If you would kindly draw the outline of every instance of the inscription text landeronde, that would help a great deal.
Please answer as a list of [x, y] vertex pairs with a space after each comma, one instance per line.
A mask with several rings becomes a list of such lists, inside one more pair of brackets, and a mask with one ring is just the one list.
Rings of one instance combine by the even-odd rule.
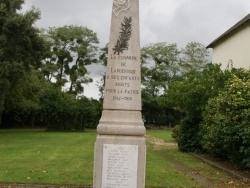
[[117, 64], [118, 68], [115, 68], [111, 67], [109, 73], [111, 73], [106, 76], [106, 79], [110, 79], [114, 80], [112, 88], [106, 88], [105, 91], [106, 93], [113, 94], [112, 100], [119, 100], [133, 101], [133, 95], [138, 95], [140, 94], [140, 90], [130, 88], [133, 84], [135, 82], [140, 82], [140, 78], [137, 71], [138, 70], [126, 68], [128, 62], [134, 63], [132, 62], [135, 61], [135, 64], [139, 57], [135, 56], [127, 56], [115, 55], [111, 55], [110, 59], [112, 60], [116, 60], [114, 64]]

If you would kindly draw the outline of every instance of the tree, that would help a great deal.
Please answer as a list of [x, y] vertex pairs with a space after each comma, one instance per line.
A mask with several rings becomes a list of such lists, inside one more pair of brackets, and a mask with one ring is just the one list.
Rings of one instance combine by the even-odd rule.
[[36, 20], [39, 19], [40, 14], [39, 11], [33, 8], [33, 9], [23, 14], [17, 11], [21, 9], [21, 5], [25, 2], [22, 0], [2, 0], [0, 3], [0, 89], [1, 87], [0, 96], [0, 124], [4, 106], [6, 95], [9, 90], [24, 75], [25, 71], [29, 71], [31, 65], [35, 67], [39, 67], [44, 53], [45, 47], [43, 38], [39, 36], [39, 30], [33, 26]]
[[96, 33], [92, 31], [85, 27], [71, 26], [65, 26], [57, 28], [52, 28], [47, 32], [47, 36], [50, 41], [52, 45], [51, 50], [51, 54], [45, 60], [43, 71], [49, 80], [53, 77], [56, 79], [57, 85], [62, 87], [68, 82], [70, 83], [69, 87], [68, 92], [76, 95], [82, 93], [84, 88], [83, 88], [82, 84], [92, 82], [91, 78], [87, 77], [88, 72], [86, 66], [97, 61], [96, 57], [97, 53], [97, 47], [98, 46], [94, 45], [99, 43]]
[[178, 65], [179, 55], [180, 53], [178, 49], [176, 44], [158, 43], [154, 43], [156, 44], [151, 44], [146, 46], [141, 49], [142, 59], [142, 80], [143, 90], [149, 94], [153, 97], [159, 96], [165, 93], [166, 92], [168, 83], [177, 78], [178, 76]]
[[101, 103], [98, 101], [84, 97], [76, 98], [73, 94], [62, 92], [59, 87], [55, 87], [53, 83], [48, 83], [48, 85], [43, 92], [40, 99], [41, 113], [41, 117], [44, 124], [48, 129], [52, 130], [75, 131], [83, 130], [87, 127], [92, 128], [96, 128], [101, 115]]
[[224, 72], [220, 69], [220, 65], [216, 64], [207, 64], [202, 71], [190, 71], [187, 75], [186, 79], [181, 82], [174, 82], [169, 85], [169, 90], [167, 98], [168, 102], [174, 109], [178, 109], [179, 111], [184, 113], [185, 115], [180, 126], [180, 132], [178, 140], [178, 145], [181, 150], [186, 151], [195, 151], [202, 150], [201, 141], [200, 130], [200, 126], [202, 119], [202, 115], [209, 99], [217, 96], [220, 90], [224, 88], [225, 82], [230, 78], [230, 72], [226, 71]]
[[[99, 60], [103, 63], [101, 64], [105, 67], [107, 66], [108, 58], [108, 42], [105, 47], [101, 48], [101, 54], [99, 58]], [[100, 100], [103, 100], [104, 95], [103, 90], [104, 92], [105, 79], [105, 75], [102, 75], [102, 79], [101, 80], [98, 84], [98, 86], [100, 94]]]
[[[201, 44], [196, 42], [189, 42], [184, 49], [178, 51], [177, 44], [157, 43], [148, 45], [141, 50], [142, 54], [142, 82], [143, 90], [142, 88], [143, 109], [144, 115], [149, 114], [147, 119], [151, 119], [150, 121], [156, 121], [152, 119], [159, 119], [162, 122], [167, 122], [171, 125], [176, 118], [181, 116], [182, 110], [180, 114], [175, 110], [174, 106], [171, 104], [171, 100], [168, 100], [168, 93], [171, 92], [172, 93], [179, 92], [174, 90], [170, 91], [170, 85], [175, 85], [179, 87], [189, 74], [189, 80], [191, 74], [202, 71], [206, 64], [208, 64], [207, 58], [208, 52], [205, 47]], [[188, 80], [182, 84], [191, 84]]]
[[[36, 117], [39, 113], [41, 109], [40, 103], [40, 99], [43, 92], [46, 86], [46, 82], [43, 76], [39, 70], [35, 70], [33, 67], [29, 72], [25, 73], [8, 92], [8, 96], [5, 101], [5, 115], [3, 119], [3, 122], [4, 126], [8, 126], [9, 127], [14, 126], [14, 124], [18, 124], [18, 126], [25, 125], [23, 126], [31, 125], [33, 128], [35, 125]], [[16, 121], [12, 121], [8, 122], [8, 116], [12, 116], [12, 120], [17, 120], [18, 118], [18, 122]]]
[[183, 73], [187, 73], [191, 70], [193, 70], [202, 71], [205, 65], [208, 64], [208, 53], [209, 53], [205, 46], [200, 43], [196, 42], [189, 42], [182, 51], [182, 57], [180, 63]]
[[183, 112], [191, 114], [201, 117], [201, 114], [205, 107], [209, 98], [217, 96], [219, 90], [223, 88], [226, 80], [228, 79], [230, 73], [224, 72], [220, 69], [220, 65], [216, 64], [207, 64], [202, 72], [197, 71], [193, 70], [188, 73], [185, 80], [178, 82], [174, 82], [169, 85], [168, 100], [171, 104], [173, 106]]
[[169, 109], [168, 105], [165, 100], [165, 96], [168, 90], [168, 84], [174, 80], [178, 78], [178, 71], [179, 51], [176, 44], [159, 43], [155, 43], [146, 46], [141, 49], [142, 71], [142, 109], [143, 117], [147, 124], [155, 124], [162, 125], [171, 124], [169, 121]]

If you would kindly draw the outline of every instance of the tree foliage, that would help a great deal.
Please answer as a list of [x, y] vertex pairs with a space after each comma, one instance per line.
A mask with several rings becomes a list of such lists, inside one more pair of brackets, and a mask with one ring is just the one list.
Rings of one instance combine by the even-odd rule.
[[29, 72], [25, 73], [23, 77], [19, 79], [18, 80], [14, 86], [9, 90], [8, 95], [5, 102], [5, 116], [12, 116], [15, 121], [5, 122], [3, 123], [5, 124], [9, 124], [13, 123], [14, 125], [16, 124], [35, 127], [36, 118], [35, 120], [37, 114], [40, 110], [41, 109], [40, 104], [40, 98], [46, 84], [42, 74], [37, 70], [33, 69], [32, 68]]
[[168, 83], [175, 79], [177, 75], [178, 71], [177, 65], [180, 52], [177, 48], [177, 44], [157, 43], [155, 44], [151, 44], [146, 46], [142, 48], [141, 52], [142, 60], [142, 79], [143, 91], [152, 97], [160, 96], [166, 92]]
[[185, 113], [187, 115], [183, 120], [180, 125], [180, 137], [178, 141], [179, 148], [184, 151], [199, 151], [203, 150], [202, 148], [200, 132], [201, 127], [200, 126], [202, 119], [202, 114], [205, 109], [209, 99], [217, 96], [220, 90], [224, 88], [225, 83], [230, 77], [230, 72], [221, 70], [220, 65], [216, 64], [207, 64], [202, 71], [190, 71], [184, 81], [172, 83], [169, 87], [169, 92], [168, 99], [170, 104], [176, 109]]
[[16, 82], [24, 76], [31, 66], [38, 68], [41, 64], [41, 60], [43, 57], [45, 49], [45, 43], [43, 39], [39, 34], [39, 30], [33, 26], [36, 20], [39, 19], [40, 14], [39, 11], [33, 8], [25, 13], [17, 12], [21, 9], [21, 5], [25, 2], [22, 0], [4, 0], [0, 2], [0, 89], [1, 87], [0, 96], [0, 123], [1, 121], [2, 113], [4, 109], [5, 99], [6, 101], [6, 96], [10, 89], [15, 86]]
[[[99, 55], [99, 59], [100, 61], [102, 66], [106, 67], [107, 66], [108, 58], [108, 43], [105, 45], [106, 46], [100, 49], [101, 53], [100, 57]], [[103, 77], [102, 78], [100, 82], [98, 82], [98, 86], [100, 94], [100, 99], [102, 102], [104, 95], [103, 91], [104, 91], [105, 78], [105, 74], [101, 76]]]
[[217, 96], [219, 90], [224, 87], [224, 84], [227, 79], [229, 73], [224, 72], [220, 69], [220, 65], [216, 64], [207, 64], [201, 72], [199, 71], [193, 70], [188, 73], [185, 80], [178, 82], [174, 82], [169, 85], [168, 100], [171, 105], [183, 112], [191, 114], [201, 117], [202, 112], [205, 108], [206, 105], [209, 98]]
[[43, 72], [49, 81], [53, 78], [56, 79], [57, 85], [63, 87], [68, 81], [70, 84], [68, 92], [75, 95], [80, 94], [84, 91], [82, 84], [92, 82], [91, 78], [87, 76], [88, 72], [86, 66], [98, 61], [96, 57], [97, 53], [97, 46], [95, 45], [99, 43], [96, 33], [89, 29], [85, 27], [73, 26], [64, 26], [57, 28], [51, 28], [47, 33], [47, 38], [51, 45], [51, 51], [49, 55], [45, 60], [43, 68]]
[[203, 139], [203, 143], [204, 147], [209, 153], [228, 159], [237, 164], [241, 167], [250, 167], [250, 126], [249, 122], [250, 96], [250, 72], [243, 70], [237, 70], [236, 73], [234, 69], [234, 73], [232, 77], [227, 83], [225, 88], [219, 92], [218, 96], [210, 99], [204, 113], [204, 118], [202, 126]]
[[92, 99], [88, 99], [84, 97], [76, 99], [74, 95], [68, 93], [64, 93], [58, 88], [52, 85], [48, 86], [41, 97], [41, 117], [43, 122], [49, 130], [75, 131], [83, 130], [87, 127], [92, 128], [96, 127], [100, 118], [101, 112], [101, 103], [98, 101]]
[[34, 8], [24, 14], [16, 12], [20, 9], [23, 2], [22, 0], [6, 0], [1, 2], [0, 7], [1, 7], [0, 12], [0, 25], [1, 23], [0, 32], [0, 50], [1, 48], [0, 58], [1, 62], [7, 61], [10, 62], [15, 62], [22, 63], [25, 68], [29, 68], [30, 64], [37, 67], [42, 63], [39, 61], [41, 59], [44, 52], [44, 43], [43, 39], [39, 35], [39, 30], [32, 25], [40, 18], [40, 12]]
[[221, 71], [220, 66], [215, 64], [207, 64], [201, 72], [196, 70], [191, 71], [187, 74], [186, 79], [180, 82], [174, 82], [169, 85], [168, 100], [169, 104], [178, 111], [183, 112], [186, 116], [182, 121], [180, 125], [180, 130], [178, 142], [179, 148], [184, 151], [197, 151], [202, 150], [201, 147], [199, 131], [200, 131], [200, 123], [202, 119], [202, 114], [209, 98], [217, 96], [220, 89], [224, 87], [224, 83], [226, 79], [225, 72]]
[[182, 51], [182, 57], [180, 63], [181, 68], [182, 66], [182, 71], [185, 73], [187, 73], [192, 70], [201, 71], [202, 71], [205, 65], [209, 63], [208, 60], [208, 51], [205, 46], [200, 43], [196, 42], [189, 42]]
[[[82, 98], [76, 98], [76, 95], [83, 91], [82, 83], [89, 83], [92, 79], [86, 76], [87, 72], [86, 66], [96, 61], [97, 46], [98, 40], [96, 34], [85, 27], [67, 26], [56, 28], [52, 28], [46, 33], [41, 33], [42, 31], [34, 27], [35, 21], [39, 19], [40, 13], [37, 9], [33, 8], [29, 11], [24, 13], [20, 12], [24, 0], [4, 0], [0, 2], [0, 102], [0, 118], [3, 112], [3, 119], [0, 119], [4, 127], [23, 127], [39, 125], [49, 127], [50, 129], [71, 130], [83, 130], [86, 126], [95, 127], [99, 119], [101, 106], [100, 102], [92, 99]], [[69, 82], [69, 92], [65, 94], [59, 86], [63, 86], [65, 81]], [[52, 83], [54, 79], [58, 82], [56, 84]]]
[[[202, 71], [207, 63], [206, 57], [208, 53], [206, 49], [202, 44], [195, 42], [190, 42], [185, 48], [181, 50], [178, 49], [176, 44], [158, 43], [148, 45], [142, 48], [141, 52], [142, 54], [142, 96], [143, 106], [142, 111], [146, 123], [155, 124], [167, 125], [171, 126], [177, 123], [182, 116], [185, 109], [180, 109], [180, 105], [183, 107], [185, 106], [176, 103], [183, 101], [186, 105], [187, 100], [191, 100], [188, 95], [182, 96], [183, 92], [192, 92], [190, 80], [195, 80], [196, 73]], [[190, 86], [185, 87], [186, 83]], [[183, 88], [189, 89], [187, 91]], [[170, 89], [171, 87], [175, 89]]]

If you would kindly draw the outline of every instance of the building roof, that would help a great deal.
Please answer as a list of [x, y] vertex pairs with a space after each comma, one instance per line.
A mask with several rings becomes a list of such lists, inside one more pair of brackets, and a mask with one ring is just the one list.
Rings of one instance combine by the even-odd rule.
[[249, 20], [250, 20], [250, 14], [249, 14], [246, 16], [241, 20], [233, 26], [220, 36], [208, 45], [206, 48], [213, 48], [215, 44], [223, 38], [225, 37], [234, 31], [241, 26], [246, 22]]

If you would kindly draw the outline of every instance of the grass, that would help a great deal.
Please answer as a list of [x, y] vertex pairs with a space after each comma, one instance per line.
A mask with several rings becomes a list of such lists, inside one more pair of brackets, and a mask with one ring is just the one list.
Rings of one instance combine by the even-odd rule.
[[[172, 145], [175, 141], [171, 136], [172, 133], [171, 130], [151, 130], [147, 131], [148, 135], [164, 140], [166, 143], [170, 143], [170, 145], [162, 146], [157, 146], [147, 141], [147, 175], [146, 184], [149, 186], [157, 186], [161, 187], [167, 185], [171, 187], [249, 187], [250, 185], [244, 182], [234, 178], [230, 176], [224, 172], [209, 165], [203, 162], [189, 154], [180, 152], [177, 147]], [[152, 168], [153, 170], [155, 165], [159, 165], [154, 169], [158, 169], [167, 168], [160, 174], [156, 175], [159, 170], [154, 171], [150, 170]], [[155, 179], [151, 181], [147, 181], [151, 179]]]
[[[148, 142], [147, 143], [147, 164], [146, 185], [150, 186], [151, 187], [162, 187], [167, 185], [171, 187], [183, 187], [185, 184], [185, 187], [193, 187], [197, 186], [197, 183], [193, 181], [189, 178], [184, 173], [177, 169], [172, 167], [171, 162], [172, 161], [166, 160], [166, 154], [169, 155], [169, 153], [158, 153], [164, 149], [161, 147], [155, 147], [152, 143]], [[147, 135], [158, 138], [165, 141], [166, 142], [174, 143], [176, 141], [172, 138], [170, 130], [147, 130]]]
[[171, 133], [172, 135], [172, 131], [168, 129], [166, 130], [149, 130], [147, 131], [147, 135], [148, 135], [164, 140], [166, 142], [175, 142], [174, 138], [172, 138]]
[[171, 162], [167, 160], [166, 159], [164, 155], [157, 155], [152, 145], [147, 147], [147, 166], [146, 181], [146, 185], [152, 187], [166, 187], [166, 185], [172, 187], [184, 187], [182, 186], [189, 187], [194, 187], [198, 184], [189, 178], [184, 173], [177, 169], [173, 168], [172, 169]]
[[96, 133], [95, 132], [75, 133], [61, 133], [38, 131], [0, 131], [0, 182], [10, 183], [14, 182], [19, 183], [29, 183], [52, 184], [75, 184], [88, 185], [92, 183], [94, 149], [94, 145]]
[[[69, 133], [47, 132], [36, 130], [32, 130], [26, 131], [22, 130], [6, 131], [0, 130], [0, 183], [33, 183], [37, 184], [88, 185], [92, 184], [93, 173], [94, 144], [96, 137], [96, 131], [90, 131], [79, 133]], [[241, 186], [241, 183], [234, 180], [222, 172], [214, 169], [210, 166], [203, 163], [199, 160], [185, 153], [180, 153], [177, 148], [172, 146], [174, 141], [171, 137], [171, 131], [159, 131], [151, 130], [147, 132], [148, 135], [157, 137], [171, 143], [170, 147], [166, 146], [161, 146], [157, 147], [152, 143], [148, 141], [147, 142], [146, 186], [171, 187], [205, 187], [206, 183], [204, 179], [211, 181], [213, 183], [211, 187], [227, 187], [229, 181]]]

